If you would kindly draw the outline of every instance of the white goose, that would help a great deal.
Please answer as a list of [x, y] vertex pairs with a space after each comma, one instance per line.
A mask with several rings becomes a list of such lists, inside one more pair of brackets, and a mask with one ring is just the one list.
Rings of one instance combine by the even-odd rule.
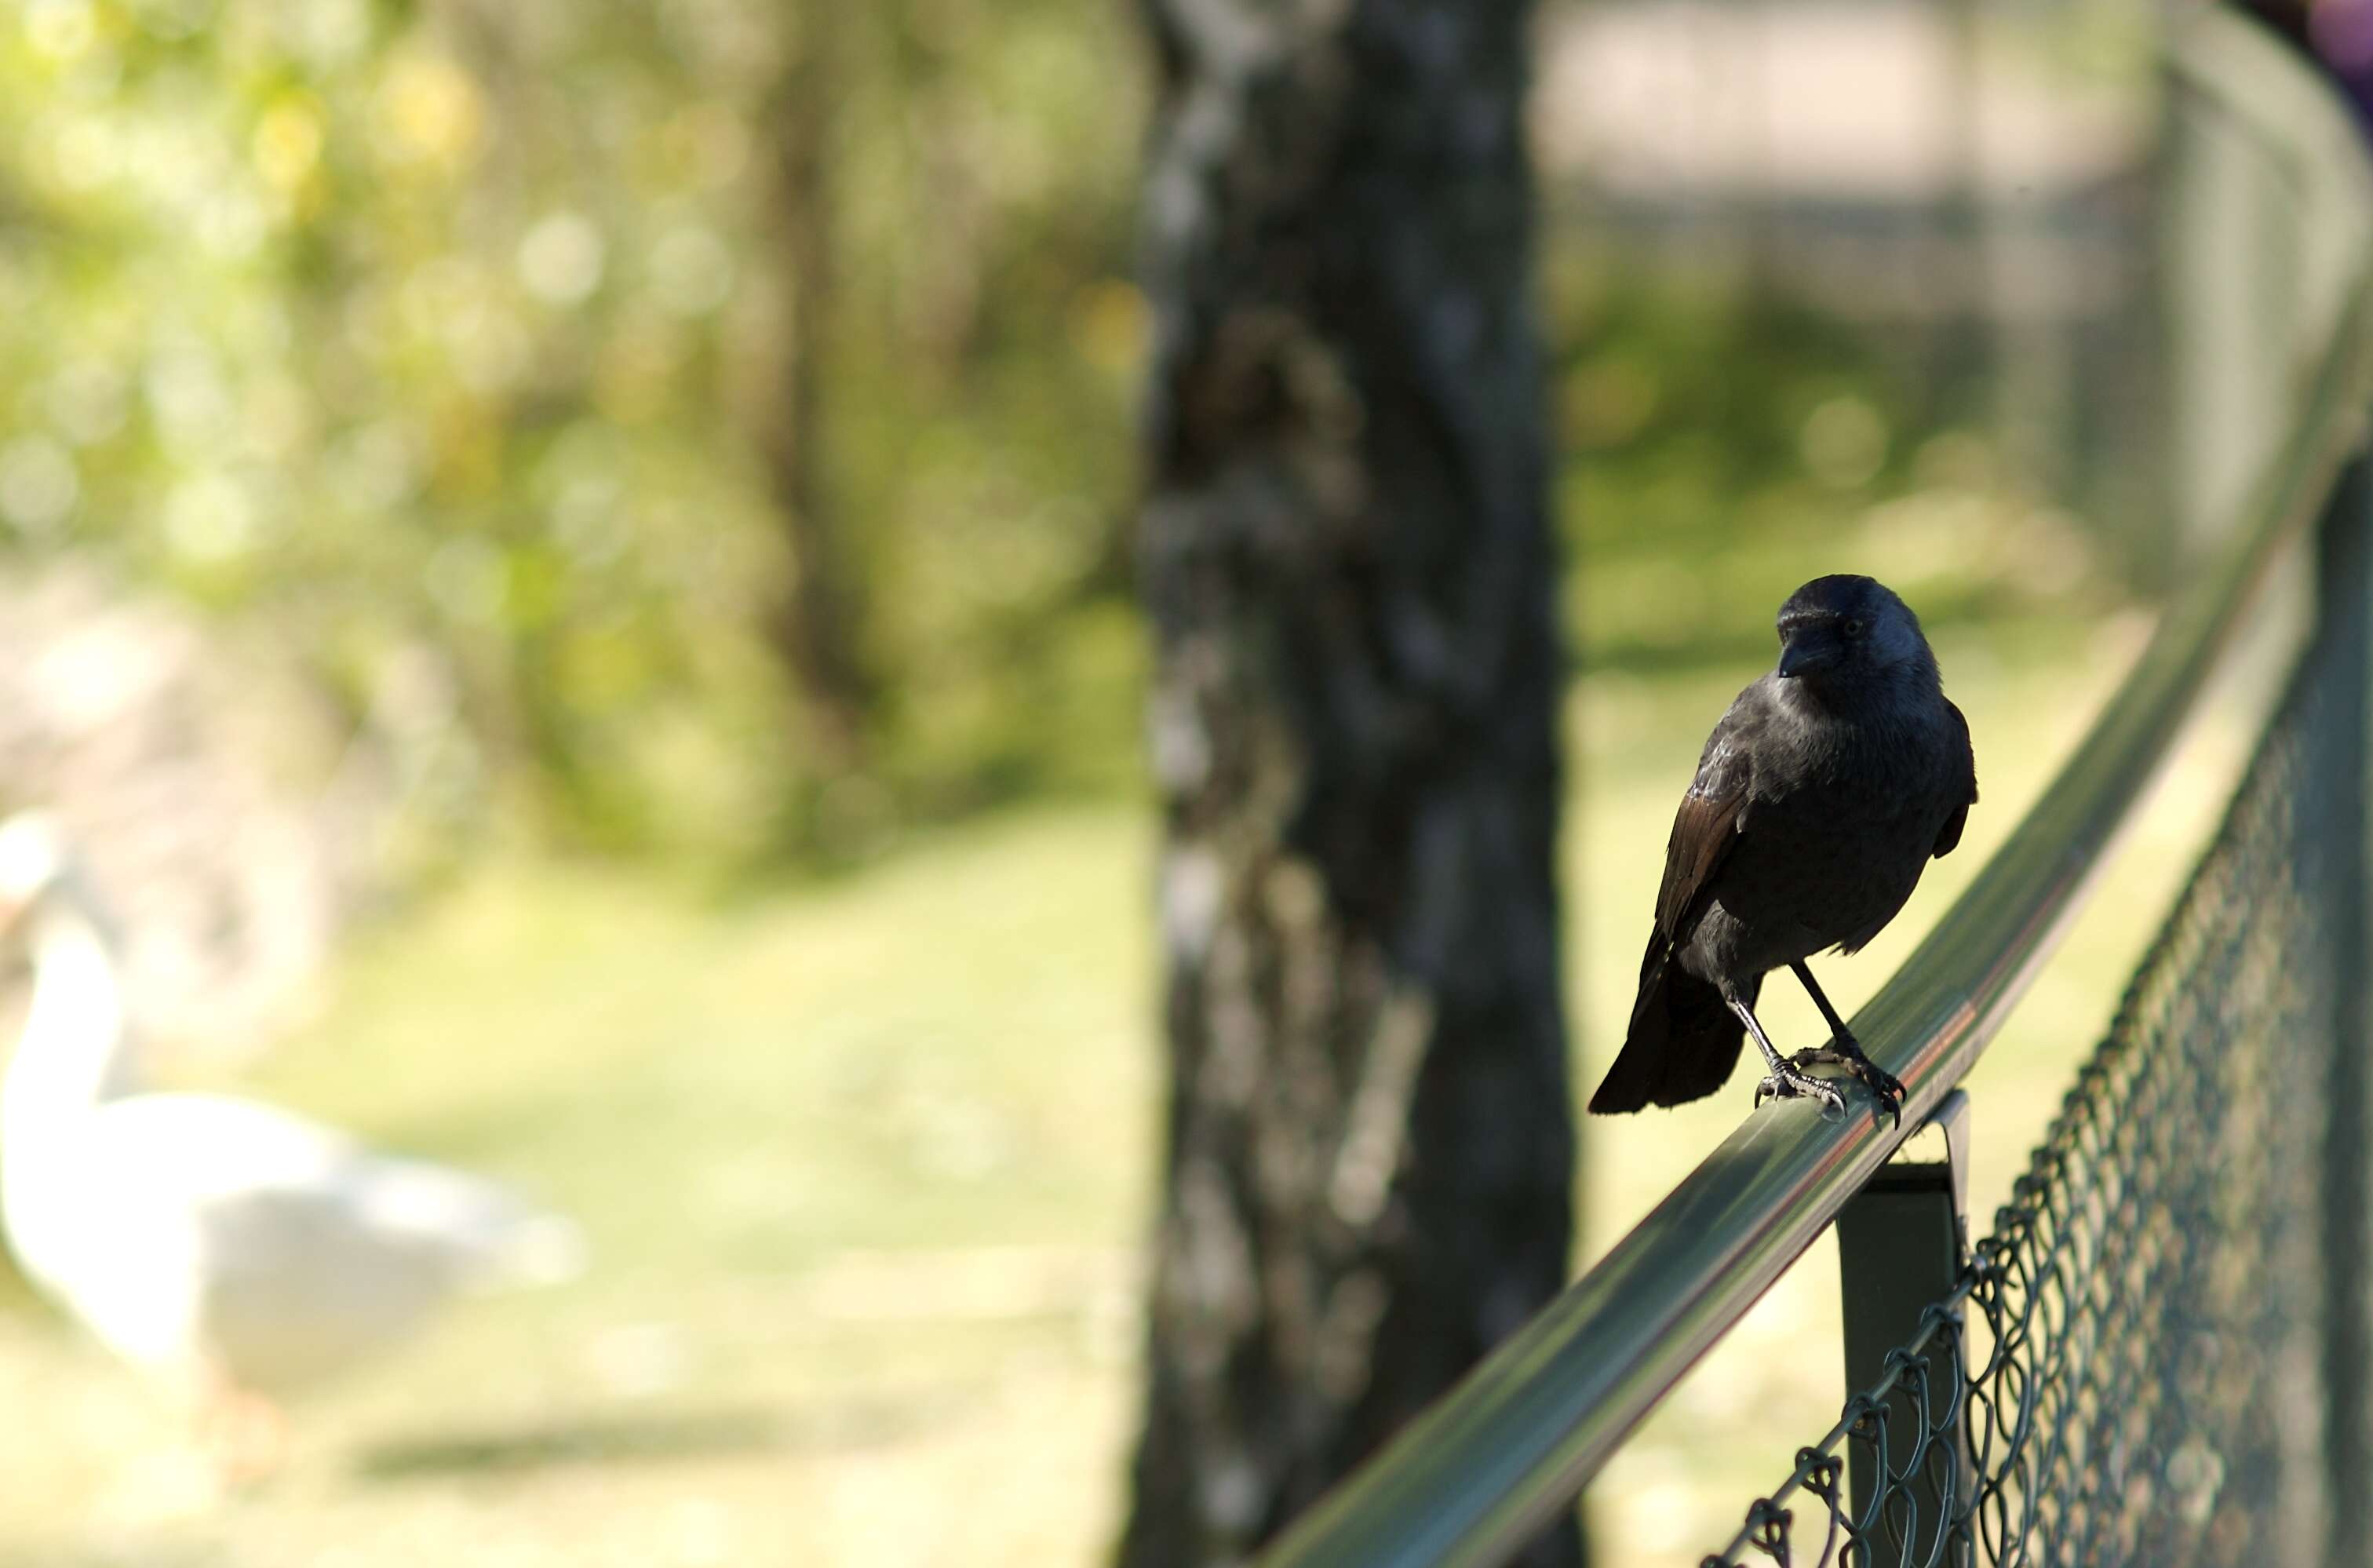
[[109, 919], [52, 818], [25, 813], [0, 824], [0, 925], [13, 913], [26, 931], [35, 976], [22, 1035], [0, 1087], [0, 1212], [8, 1244], [27, 1275], [125, 1360], [174, 1382], [194, 1400], [203, 1435], [230, 1479], [250, 1479], [277, 1463], [285, 1429], [277, 1400], [396, 1341], [458, 1288], [558, 1281], [581, 1267], [582, 1241], [573, 1223], [538, 1211], [498, 1185], [455, 1170], [371, 1153], [340, 1132], [262, 1104], [216, 1094], [135, 1092]]

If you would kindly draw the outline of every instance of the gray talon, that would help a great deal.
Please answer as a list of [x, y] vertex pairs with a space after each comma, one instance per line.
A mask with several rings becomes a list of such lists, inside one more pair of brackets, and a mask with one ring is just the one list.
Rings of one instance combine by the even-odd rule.
[[1790, 1065], [1801, 1069], [1818, 1064], [1843, 1066], [1871, 1091], [1880, 1108], [1900, 1124], [1904, 1088], [1900, 1082], [1882, 1069], [1864, 1053], [1851, 1035], [1842, 1035], [1828, 1045], [1806, 1049], [1788, 1059]]
[[1808, 1098], [1819, 1102], [1828, 1109], [1843, 1114], [1845, 1107], [1844, 1100], [1836, 1088], [1824, 1080], [1798, 1071], [1791, 1065], [1783, 1062], [1777, 1071], [1762, 1079], [1759, 1084], [1755, 1103], [1759, 1107], [1766, 1098]]

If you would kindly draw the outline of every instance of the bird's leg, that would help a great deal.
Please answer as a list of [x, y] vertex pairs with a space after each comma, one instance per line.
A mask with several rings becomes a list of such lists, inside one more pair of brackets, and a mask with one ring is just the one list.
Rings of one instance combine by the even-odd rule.
[[211, 1459], [218, 1485], [226, 1492], [242, 1492], [268, 1479], [281, 1468], [287, 1451], [287, 1426], [285, 1415], [271, 1399], [239, 1387], [219, 1372], [208, 1372], [197, 1391], [196, 1422], [200, 1442]]
[[1815, 980], [1807, 965], [1802, 960], [1792, 962], [1791, 967], [1814, 1001], [1832, 1033], [1831, 1044], [1798, 1053], [1793, 1059], [1796, 1065], [1841, 1064], [1867, 1086], [1900, 1126], [1903, 1084], [1871, 1060]]
[[244, 1486], [254, 1486], [271, 1479], [282, 1469], [288, 1457], [289, 1433], [287, 1417], [276, 1402], [262, 1395], [247, 1393], [241, 1400], [241, 1438], [238, 1448], [236, 1479]]
[[1842, 1097], [1833, 1086], [1799, 1070], [1780, 1056], [1748, 1004], [1737, 997], [1725, 993], [1724, 999], [1727, 1007], [1743, 1023], [1763, 1056], [1770, 1071], [1758, 1086], [1755, 1104], [1759, 1106], [1765, 1097], [1808, 1097], [1841, 1112], [1844, 1107]]

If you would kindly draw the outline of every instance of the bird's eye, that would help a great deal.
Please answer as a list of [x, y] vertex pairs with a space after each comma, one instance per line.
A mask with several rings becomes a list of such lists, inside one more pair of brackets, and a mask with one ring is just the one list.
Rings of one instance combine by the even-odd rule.
[[1849, 638], [1860, 637], [1865, 627], [1864, 622], [1860, 618], [1849, 618], [1843, 623], [1842, 629], [1844, 635]]

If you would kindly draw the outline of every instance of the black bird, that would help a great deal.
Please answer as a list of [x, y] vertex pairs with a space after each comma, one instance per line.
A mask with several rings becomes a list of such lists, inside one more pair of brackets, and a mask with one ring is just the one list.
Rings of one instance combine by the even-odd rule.
[[[1595, 1114], [1678, 1105], [1715, 1093], [1734, 1069], [1745, 1032], [1753, 1036], [1769, 1069], [1755, 1097], [1808, 1095], [1841, 1110], [1842, 1096], [1806, 1067], [1826, 1061], [1846, 1065], [1900, 1120], [1900, 1083], [1869, 1060], [1804, 963], [1824, 947], [1853, 954], [1886, 926], [1910, 896], [1928, 861], [1955, 848], [1978, 792], [1968, 725], [1943, 694], [1936, 661], [1910, 607], [1870, 577], [1833, 574], [1805, 584], [1779, 610], [1779, 664], [1744, 689], [1713, 731], [1677, 816], [1625, 1046], [1588, 1106]], [[1796, 974], [1834, 1034], [1831, 1045], [1783, 1059], [1752, 1012], [1764, 974], [1784, 965]]]

